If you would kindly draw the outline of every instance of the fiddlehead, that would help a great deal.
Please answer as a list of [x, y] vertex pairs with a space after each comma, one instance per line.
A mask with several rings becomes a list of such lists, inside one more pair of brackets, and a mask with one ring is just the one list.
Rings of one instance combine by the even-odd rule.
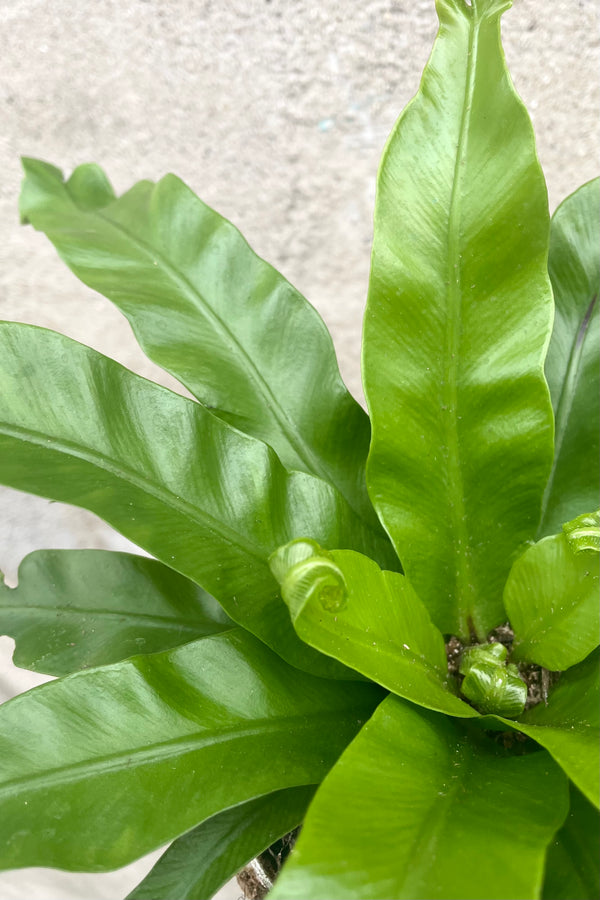
[[591, 550], [600, 551], [600, 509], [592, 513], [583, 514], [568, 522], [563, 525], [563, 531], [572, 550], [576, 553], [586, 550]]
[[527, 686], [520, 676], [517, 667], [513, 664], [506, 664], [508, 649], [501, 643], [489, 643], [467, 648], [462, 655], [459, 671], [464, 677], [461, 687], [461, 692], [480, 712], [512, 718], [523, 712], [527, 697]]
[[324, 609], [330, 612], [335, 612], [343, 607], [347, 598], [347, 590], [343, 574], [328, 552], [311, 539], [297, 539], [277, 549], [269, 558], [269, 564], [272, 572], [280, 584], [282, 597], [294, 615], [303, 605], [315, 597]]

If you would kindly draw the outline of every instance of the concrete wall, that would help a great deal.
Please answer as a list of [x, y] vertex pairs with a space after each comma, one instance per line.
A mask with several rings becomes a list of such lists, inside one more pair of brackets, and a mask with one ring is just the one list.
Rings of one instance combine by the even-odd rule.
[[[359, 394], [360, 321], [367, 285], [375, 175], [380, 151], [398, 113], [414, 93], [436, 29], [433, 0], [322, 0], [318, 3], [271, 0], [0, 0], [1, 53], [0, 206], [0, 318], [26, 321], [57, 329], [97, 348], [143, 374], [173, 386], [138, 350], [125, 320], [107, 302], [82, 286], [63, 266], [44, 237], [18, 225], [16, 209], [20, 178], [19, 155], [40, 156], [66, 169], [93, 159], [105, 167], [119, 192], [141, 178], [177, 172], [203, 199], [237, 223], [256, 250], [281, 270], [317, 306], [333, 331], [344, 376], [352, 390]], [[598, 36], [595, 0], [517, 0], [503, 22], [506, 52], [516, 86], [531, 111], [552, 205], [598, 172]], [[18, 561], [33, 548], [45, 546], [123, 547], [127, 544], [89, 514], [6, 490], [1, 493], [0, 568], [14, 581]], [[10, 898], [117, 897], [126, 892], [136, 875], [94, 877], [84, 883], [69, 875], [29, 872], [0, 876], [0, 896]], [[5, 659], [1, 687], [5, 695], [30, 685], [30, 677], [10, 670], [4, 638]]]

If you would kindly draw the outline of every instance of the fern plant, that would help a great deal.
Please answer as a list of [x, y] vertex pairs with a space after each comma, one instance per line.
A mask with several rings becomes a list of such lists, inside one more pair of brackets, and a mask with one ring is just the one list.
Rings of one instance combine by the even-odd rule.
[[364, 327], [363, 374], [369, 416], [344, 389], [326, 326], [293, 287], [249, 248], [240, 233], [173, 176], [138, 184], [118, 199], [100, 167], [82, 164], [68, 179], [47, 163], [26, 158], [21, 217], [48, 236], [69, 268], [126, 314], [145, 353], [187, 387], [194, 401], [158, 386], [60, 334], [23, 324], [0, 324], [0, 478], [2, 484], [90, 509], [154, 558], [100, 551], [35, 551], [22, 562], [17, 589], [0, 586], [0, 631], [16, 639], [15, 664], [59, 677], [0, 708], [0, 865], [99, 871], [119, 867], [168, 842], [169, 849], [129, 898], [206, 899], [250, 860], [302, 823], [301, 834], [270, 895], [275, 900], [334, 898], [536, 898], [574, 900], [598, 895], [598, 591], [600, 536], [598, 505], [598, 217], [599, 181], [586, 184], [559, 207], [551, 223], [529, 117], [511, 85], [500, 43], [500, 18], [510, 0], [437, 0], [440, 29], [418, 93], [401, 116], [386, 146], [378, 177], [372, 264]]

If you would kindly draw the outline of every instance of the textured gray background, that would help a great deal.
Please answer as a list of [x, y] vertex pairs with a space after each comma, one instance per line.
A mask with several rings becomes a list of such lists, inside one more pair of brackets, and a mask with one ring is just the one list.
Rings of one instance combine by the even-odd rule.
[[[175, 171], [208, 202], [240, 227], [254, 248], [281, 270], [315, 304], [331, 327], [347, 384], [359, 395], [360, 321], [367, 285], [375, 172], [381, 149], [398, 113], [414, 93], [436, 29], [433, 0], [378, 0], [310, 3], [291, 0], [170, 0], [0, 0], [0, 99], [3, 118], [0, 133], [0, 230], [0, 318], [21, 320], [55, 328], [110, 355], [136, 371], [175, 386], [138, 351], [127, 324], [109, 303], [80, 285], [58, 260], [44, 237], [18, 226], [16, 208], [20, 177], [19, 155], [40, 156], [66, 169], [92, 159], [104, 165], [119, 192], [138, 179]], [[516, 86], [532, 114], [552, 208], [569, 192], [598, 172], [598, 26], [595, 0], [518, 0], [503, 21], [506, 53]], [[1, 492], [0, 567], [14, 584], [18, 562], [30, 550], [43, 546], [124, 548], [127, 544], [89, 514], [7, 490]], [[111, 900], [123, 896], [150, 865], [145, 860], [137, 868], [103, 876], [79, 876], [34, 869], [0, 875], [0, 900], [82, 898]], [[10, 668], [10, 640], [0, 637], [0, 696], [32, 686], [36, 679]]]

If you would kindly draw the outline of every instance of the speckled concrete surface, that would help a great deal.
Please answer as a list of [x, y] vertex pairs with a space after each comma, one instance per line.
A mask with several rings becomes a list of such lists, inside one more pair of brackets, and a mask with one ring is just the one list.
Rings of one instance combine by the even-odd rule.
[[[0, 101], [4, 119], [0, 135], [0, 318], [22, 320], [54, 328], [93, 346], [143, 374], [173, 387], [175, 383], [149, 363], [137, 348], [126, 323], [108, 302], [83, 287], [62, 265], [43, 236], [18, 226], [16, 207], [20, 178], [19, 155], [39, 156], [67, 169], [88, 159], [102, 163], [120, 192], [141, 177], [158, 178], [168, 170], [178, 173], [209, 203], [236, 222], [256, 250], [279, 268], [317, 306], [332, 329], [344, 375], [352, 390], [359, 395], [360, 321], [367, 285], [375, 172], [382, 146], [400, 109], [415, 92], [436, 28], [433, 0], [367, 0], [363, 2], [251, 0], [0, 0]], [[598, 29], [596, 0], [517, 0], [504, 21], [506, 52], [516, 86], [530, 109], [548, 182], [551, 206], [598, 171]], [[0, 567], [13, 582], [19, 560], [30, 550], [43, 546], [124, 548], [128, 544], [87, 513], [6, 490], [1, 492]], [[129, 870], [104, 876], [73, 876], [39, 869], [0, 875], [0, 900], [114, 899], [127, 893], [138, 875]], [[4, 638], [0, 690], [5, 695], [30, 686], [31, 677], [9, 668], [10, 643]]]

